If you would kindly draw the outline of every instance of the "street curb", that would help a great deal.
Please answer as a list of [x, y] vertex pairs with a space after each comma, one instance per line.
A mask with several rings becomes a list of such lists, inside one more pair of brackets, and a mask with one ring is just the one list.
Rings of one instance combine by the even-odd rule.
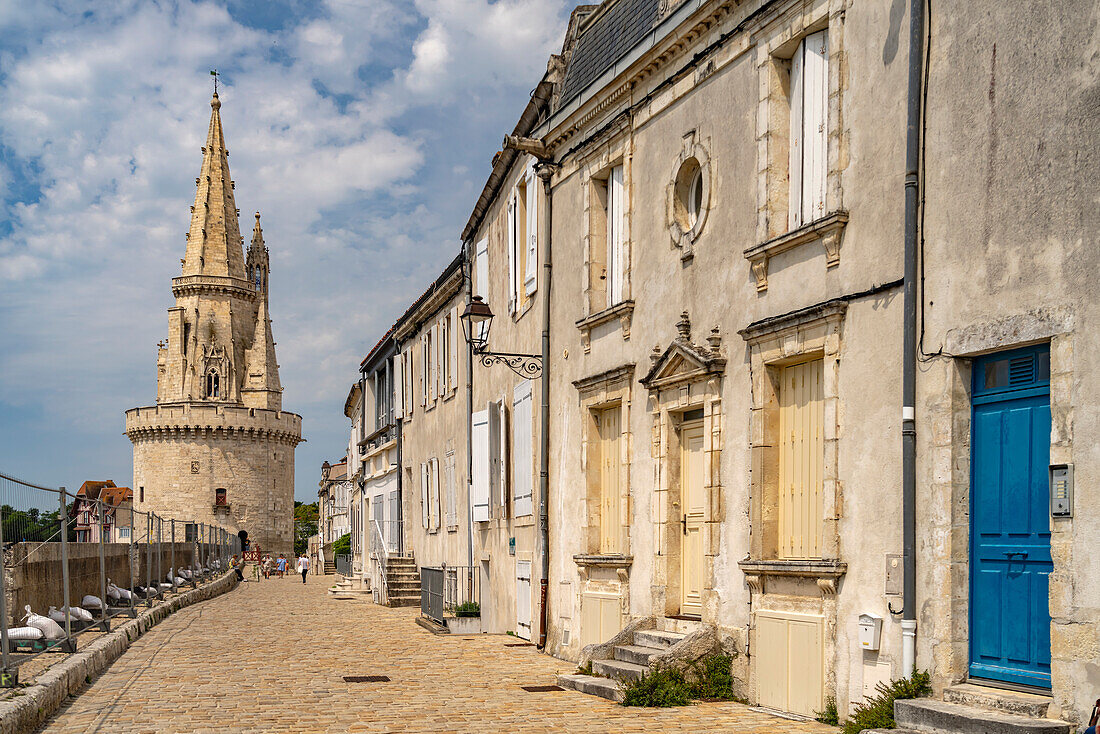
[[39, 675], [35, 684], [26, 688], [13, 689], [21, 694], [9, 700], [0, 702], [0, 731], [4, 734], [18, 734], [34, 731], [65, 702], [69, 696], [78, 694], [82, 688], [107, 668], [141, 636], [175, 611], [233, 590], [239, 584], [234, 573], [229, 572], [217, 580], [182, 594], [147, 610], [58, 663]]

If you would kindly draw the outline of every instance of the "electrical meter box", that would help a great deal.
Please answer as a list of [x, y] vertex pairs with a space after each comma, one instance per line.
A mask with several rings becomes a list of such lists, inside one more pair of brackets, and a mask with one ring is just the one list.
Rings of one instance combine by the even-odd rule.
[[1072, 517], [1073, 493], [1073, 464], [1057, 464], [1049, 466], [1050, 510], [1052, 517]]
[[864, 613], [859, 616], [859, 640], [861, 649], [875, 651], [879, 650], [882, 625], [883, 620], [881, 616], [869, 613]]

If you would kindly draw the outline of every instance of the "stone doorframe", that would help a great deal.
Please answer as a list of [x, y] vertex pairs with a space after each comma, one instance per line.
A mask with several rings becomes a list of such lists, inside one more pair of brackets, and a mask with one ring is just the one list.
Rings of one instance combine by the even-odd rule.
[[703, 418], [704, 484], [705, 500], [703, 534], [704, 555], [702, 601], [702, 622], [717, 624], [719, 599], [715, 589], [714, 559], [719, 554], [724, 507], [719, 469], [722, 446], [722, 420], [721, 389], [726, 360], [721, 353], [721, 338], [717, 326], [706, 337], [706, 346], [692, 342], [690, 318], [685, 310], [676, 326], [678, 335], [664, 350], [658, 344], [651, 355], [651, 369], [640, 381], [649, 390], [648, 409], [652, 419], [651, 448], [655, 471], [652, 521], [654, 525], [654, 576], [652, 586], [652, 609], [659, 617], [677, 614], [680, 606], [681, 533], [680, 443], [679, 428], [685, 416], [701, 409]]
[[[966, 678], [969, 669], [970, 513], [972, 403], [972, 358], [1049, 341], [1050, 349], [1051, 464], [1073, 464], [1074, 382], [1074, 317], [1061, 309], [1037, 309], [1029, 312], [947, 331], [943, 350], [955, 358], [938, 361], [918, 375], [925, 415], [918, 412], [918, 454], [930, 457], [919, 470], [929, 476], [925, 513], [918, 514], [918, 527], [942, 541], [928, 545], [928, 556], [918, 556], [918, 564], [929, 564], [926, 576], [940, 593], [929, 593], [929, 603], [918, 619], [918, 660], [929, 660], [935, 693]], [[1075, 567], [1073, 555], [1074, 517], [1051, 520], [1051, 556], [1055, 567], [1049, 577], [1051, 627], [1051, 677], [1053, 701], [1048, 714], [1055, 717], [1087, 714], [1093, 700], [1074, 681], [1084, 680], [1090, 655], [1081, 655], [1081, 640], [1095, 641], [1100, 627], [1087, 606], [1078, 602], [1075, 581], [1083, 576]]]

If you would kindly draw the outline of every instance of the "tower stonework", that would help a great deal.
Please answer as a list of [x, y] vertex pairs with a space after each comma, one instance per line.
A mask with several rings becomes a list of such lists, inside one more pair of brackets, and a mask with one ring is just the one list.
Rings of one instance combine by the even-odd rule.
[[134, 508], [179, 520], [217, 525], [234, 534], [244, 530], [252, 544], [279, 554], [293, 551], [294, 452], [301, 440], [301, 416], [282, 410], [282, 392], [268, 306], [269, 257], [258, 215], [246, 257], [234, 196], [220, 116], [220, 101], [216, 92], [211, 102], [212, 111], [180, 276], [171, 280], [176, 305], [169, 309], [169, 338], [157, 348], [157, 405], [126, 411], [126, 434], [133, 444]]

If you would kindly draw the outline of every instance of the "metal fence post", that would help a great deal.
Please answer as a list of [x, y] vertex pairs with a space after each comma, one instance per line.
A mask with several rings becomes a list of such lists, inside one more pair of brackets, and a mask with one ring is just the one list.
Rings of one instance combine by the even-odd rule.
[[171, 523], [170, 530], [171, 530], [170, 537], [171, 546], [170, 555], [171, 560], [170, 569], [170, 574], [172, 578], [171, 582], [173, 591], [176, 591], [176, 582], [175, 580], [178, 576], [178, 570], [175, 564], [175, 521], [174, 518], [169, 522]]
[[108, 605], [106, 591], [105, 531], [105, 516], [104, 505], [100, 500], [96, 500], [97, 520], [99, 535], [99, 564], [101, 612], [103, 616], [102, 621], [102, 627], [105, 632], [110, 631], [109, 622]]
[[136, 616], [133, 611], [134, 607], [134, 589], [135, 585], [134, 576], [135, 546], [135, 515], [131, 504], [130, 517], [130, 530], [128, 547], [127, 552], [128, 586], [130, 592], [129, 597], [129, 606], [132, 617]]
[[0, 683], [5, 687], [14, 687], [18, 681], [18, 671], [10, 669], [9, 658], [9, 646], [7, 612], [6, 585], [6, 569], [2, 553], [3, 543], [2, 510], [0, 513], [0, 647], [0, 664], [3, 668], [0, 672]]
[[160, 589], [160, 584], [164, 577], [162, 565], [163, 558], [162, 545], [162, 529], [163, 523], [162, 518], [156, 515], [157, 535], [157, 588]]
[[[70, 577], [68, 554], [69, 550], [67, 536], [68, 522], [67, 524], [68, 512], [65, 487], [61, 487], [59, 492], [60, 510], [59, 516], [61, 528], [60, 548], [61, 556], [63, 591], [63, 598], [65, 613], [65, 626], [66, 638], [71, 641], [72, 637], [71, 622]], [[5, 640], [5, 649], [7, 644]]]
[[146, 538], [146, 561], [145, 565], [146, 591], [145, 599], [148, 606], [151, 607], [153, 602], [153, 597], [148, 593], [151, 586], [152, 564], [152, 546], [151, 542], [152, 522], [152, 513], [146, 513], [146, 523], [147, 527]]

